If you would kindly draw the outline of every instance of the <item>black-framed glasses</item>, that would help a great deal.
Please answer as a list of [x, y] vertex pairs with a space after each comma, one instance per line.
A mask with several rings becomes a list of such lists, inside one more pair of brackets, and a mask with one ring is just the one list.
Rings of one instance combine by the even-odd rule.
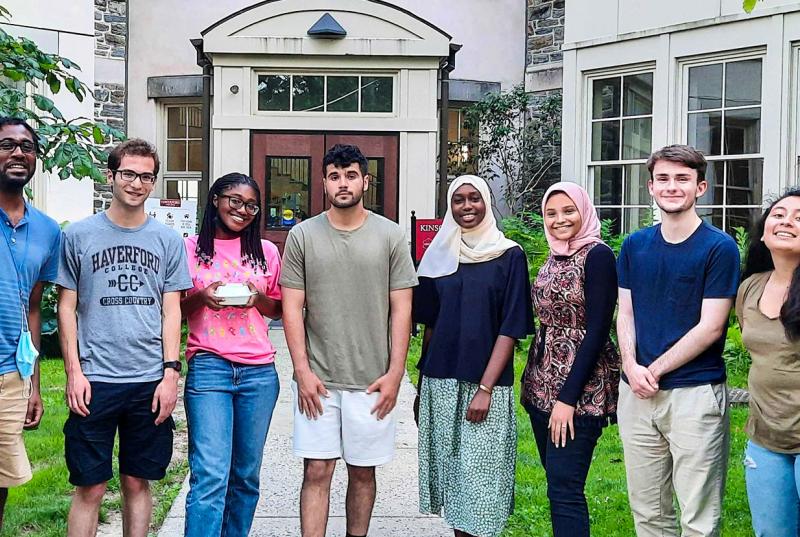
[[230, 208], [236, 210], [240, 209], [244, 207], [247, 213], [253, 216], [257, 215], [260, 211], [260, 207], [254, 203], [246, 203], [240, 198], [228, 195], [217, 195], [217, 197], [223, 198], [227, 198]]
[[113, 173], [117, 174], [118, 173], [123, 180], [127, 182], [134, 182], [138, 177], [143, 184], [153, 184], [156, 180], [156, 175], [148, 172], [142, 173], [137, 173], [131, 170], [123, 169], [121, 170], [113, 170]]
[[5, 153], [13, 153], [18, 146], [24, 154], [30, 154], [35, 153], [36, 147], [33, 141], [25, 140], [18, 142], [16, 140], [8, 139], [0, 140], [0, 152]]

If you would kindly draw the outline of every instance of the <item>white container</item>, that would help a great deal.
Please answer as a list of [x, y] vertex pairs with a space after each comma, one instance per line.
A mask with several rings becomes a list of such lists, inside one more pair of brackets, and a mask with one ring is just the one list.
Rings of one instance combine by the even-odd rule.
[[217, 297], [222, 298], [221, 305], [228, 306], [244, 306], [254, 294], [246, 284], [238, 283], [221, 284], [214, 292]]

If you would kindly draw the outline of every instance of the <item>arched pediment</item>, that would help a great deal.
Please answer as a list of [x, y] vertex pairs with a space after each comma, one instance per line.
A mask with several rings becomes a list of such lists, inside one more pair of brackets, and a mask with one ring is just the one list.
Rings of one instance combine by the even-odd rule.
[[[450, 36], [437, 27], [401, 8], [379, 0], [303, 0], [269, 0], [247, 8], [221, 20], [202, 32], [205, 52], [212, 54], [246, 54], [311, 55], [448, 56]], [[325, 14], [329, 14], [347, 34], [330, 38], [309, 35], [309, 31]]]

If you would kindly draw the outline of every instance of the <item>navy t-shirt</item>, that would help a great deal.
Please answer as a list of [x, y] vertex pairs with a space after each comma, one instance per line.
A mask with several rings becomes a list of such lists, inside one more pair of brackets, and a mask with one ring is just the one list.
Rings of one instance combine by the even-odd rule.
[[[450, 378], [478, 384], [482, 378], [498, 336], [502, 335], [521, 340], [534, 331], [530, 286], [526, 257], [521, 249], [516, 247], [508, 250], [495, 260], [473, 264], [460, 264], [455, 274], [433, 279], [425, 277], [419, 278], [419, 286], [414, 289], [414, 320], [432, 329], [433, 333], [425, 354], [420, 361], [419, 367], [423, 375], [435, 378]], [[513, 359], [511, 359], [497, 382], [501, 386], [511, 386], [513, 382]]]
[[[619, 287], [631, 290], [636, 336], [637, 364], [648, 366], [669, 349], [700, 321], [702, 300], [708, 298], [732, 298], [736, 296], [739, 279], [739, 255], [737, 245], [730, 236], [703, 221], [689, 238], [677, 245], [664, 241], [660, 224], [635, 232], [624, 241], [618, 260]], [[660, 389], [668, 389], [718, 383], [726, 380], [723, 356], [725, 333], [719, 339], [688, 363], [662, 377], [659, 382]]]

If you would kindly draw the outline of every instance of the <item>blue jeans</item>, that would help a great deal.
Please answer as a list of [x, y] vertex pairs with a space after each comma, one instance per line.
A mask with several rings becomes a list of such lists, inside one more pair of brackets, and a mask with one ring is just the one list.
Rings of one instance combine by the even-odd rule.
[[800, 526], [798, 522], [800, 510], [800, 454], [784, 454], [771, 451], [748, 440], [744, 461], [746, 485], [754, 532], [757, 537], [800, 537]]
[[552, 528], [554, 537], [590, 537], [590, 521], [588, 507], [585, 495], [585, 485], [595, 447], [602, 433], [602, 425], [588, 420], [575, 426], [575, 439], [568, 438], [565, 447], [556, 448], [552, 441], [548, 427], [549, 415], [526, 404], [531, 421], [534, 435], [541, 461], [546, 473], [547, 491], [550, 507]]
[[279, 391], [279, 381], [274, 365], [243, 365], [234, 363], [212, 354], [197, 354], [189, 362], [184, 398], [188, 422], [190, 482], [190, 490], [187, 497], [185, 535], [189, 537], [246, 537], [250, 529], [259, 497], [259, 478], [264, 445]]

